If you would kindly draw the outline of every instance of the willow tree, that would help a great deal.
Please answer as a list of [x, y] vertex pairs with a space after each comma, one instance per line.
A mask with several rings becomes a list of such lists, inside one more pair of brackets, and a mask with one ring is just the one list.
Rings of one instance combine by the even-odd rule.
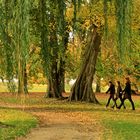
[[[101, 36], [99, 32], [98, 31], [98, 27], [93, 26], [95, 27], [91, 30], [91, 34], [89, 35], [89, 39], [88, 44], [86, 47], [85, 54], [85, 58], [82, 65], [81, 70], [73, 87], [72, 86], [71, 94], [69, 98], [70, 101], [74, 100], [77, 101], [86, 101], [91, 102], [98, 103], [98, 102], [95, 96], [95, 93], [93, 93], [92, 86], [93, 79], [94, 77], [97, 58], [101, 42]], [[112, 0], [108, 1], [109, 0], [104, 0], [103, 2], [104, 4], [105, 30], [107, 34], [108, 26], [108, 6], [111, 1], [112, 5], [113, 3], [116, 10], [115, 12], [117, 29], [118, 36], [117, 39], [118, 44], [117, 46], [120, 60], [123, 61], [122, 56], [123, 58], [125, 52], [125, 56], [128, 56], [128, 53], [131, 47], [130, 48], [130, 44], [125, 43], [128, 42], [130, 43], [130, 41], [128, 41], [128, 37], [129, 39], [131, 34], [130, 30], [131, 12], [132, 0], [119, 0], [121, 1], [116, 0]], [[77, 6], [77, 2], [76, 0], [74, 0], [75, 10]], [[91, 5], [93, 0], [89, 2]], [[81, 0], [78, 1], [80, 4], [81, 2]]]
[[28, 58], [29, 38], [29, 11], [30, 1], [21, 0], [17, 1], [13, 0], [10, 1], [6, 0], [1, 0], [1, 6], [3, 9], [3, 17], [4, 21], [1, 27], [2, 44], [4, 48], [5, 58], [7, 75], [7, 79], [9, 79], [10, 84], [14, 76], [17, 75], [18, 81], [18, 92], [19, 94], [23, 93], [24, 94], [26, 92], [25, 85], [26, 80], [25, 79], [26, 75], [25, 77], [26, 63]]
[[14, 9], [13, 10], [13, 19], [12, 19], [14, 23], [13, 28], [13, 35], [15, 46], [16, 47], [15, 52], [17, 64], [18, 83], [18, 92], [19, 94], [24, 93], [26, 93], [25, 85], [26, 79], [25, 81], [26, 75], [25, 77], [26, 68], [26, 64], [28, 59], [29, 45], [29, 16], [30, 0], [26, 1], [24, 0], [20, 0], [18, 1], [13, 1], [13, 3], [12, 5]]
[[13, 44], [11, 35], [10, 34], [9, 23], [11, 19], [11, 14], [12, 10], [10, 6], [10, 2], [6, 0], [4, 1], [5, 0], [1, 1], [0, 2], [0, 22], [1, 20], [0, 29], [0, 40], [1, 56], [1, 61], [0, 65], [1, 73], [0, 73], [2, 78], [4, 78], [8, 80], [9, 81], [8, 83], [8, 87], [11, 89], [13, 89], [12, 79], [14, 75], [13, 70], [14, 72], [14, 65], [13, 67], [14, 62], [14, 58], [13, 53], [14, 49], [15, 49]]
[[44, 0], [40, 0], [42, 1], [39, 1], [40, 17], [40, 25], [41, 31], [40, 35], [41, 41], [41, 49], [43, 61], [44, 70], [46, 74], [46, 76], [48, 80], [48, 88], [47, 97], [53, 97], [60, 98], [62, 97], [62, 93], [64, 89], [64, 69], [65, 49], [68, 42], [68, 36], [66, 32], [65, 21], [65, 1], [63, 0], [59, 1], [57, 0], [53, 1], [49, 0], [48, 1]]

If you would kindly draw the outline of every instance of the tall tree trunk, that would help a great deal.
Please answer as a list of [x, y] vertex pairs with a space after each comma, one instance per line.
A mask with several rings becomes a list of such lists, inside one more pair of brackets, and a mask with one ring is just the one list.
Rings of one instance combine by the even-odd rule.
[[45, 96], [46, 98], [50, 98], [54, 97], [54, 91], [52, 87], [53, 87], [52, 84], [52, 78], [51, 80], [49, 77], [48, 82], [47, 92]]
[[64, 86], [63, 88], [64, 84], [64, 75], [63, 71], [64, 73], [62, 66], [63, 68], [63, 63], [60, 62], [60, 66], [58, 68], [57, 63], [58, 62], [53, 62], [53, 64], [51, 68], [52, 69], [51, 71], [51, 75], [49, 76], [48, 85], [48, 93], [47, 97], [62, 98], [62, 94], [64, 89], [63, 90]]
[[59, 59], [59, 52], [60, 54], [59, 49], [57, 33], [57, 25], [56, 20], [54, 16], [54, 13], [51, 13], [50, 16], [50, 21], [52, 28], [51, 26], [50, 33], [50, 47], [51, 51], [50, 58], [51, 56], [50, 65], [50, 69], [48, 78], [49, 80], [48, 79], [49, 84], [48, 93], [49, 95], [47, 97], [61, 98], [62, 96], [62, 87], [63, 83], [62, 85], [63, 79], [62, 81], [63, 73], [63, 65], [61, 59], [60, 57]]
[[24, 94], [25, 93], [24, 90], [24, 68], [22, 59], [21, 59], [19, 55], [20, 60], [19, 58], [18, 65], [18, 94]]
[[[50, 22], [52, 26], [50, 30], [50, 46], [52, 50], [51, 59], [51, 68], [48, 83], [49, 81], [48, 93], [47, 97], [63, 98], [62, 93], [65, 92], [65, 56], [68, 43], [69, 32], [68, 31], [68, 25], [61, 23], [64, 27], [59, 29], [62, 33], [60, 35], [62, 38], [62, 40], [59, 40], [57, 31], [59, 27], [57, 27], [57, 19], [56, 21], [53, 11], [50, 15]], [[60, 14], [64, 14], [63, 12]], [[64, 20], [60, 22], [64, 22]], [[55, 7], [57, 6], [55, 5], [54, 5]], [[61, 46], [61, 50], [60, 48]], [[60, 44], [62, 45], [59, 45]]]
[[101, 42], [101, 36], [97, 31], [97, 27], [94, 27], [94, 28], [91, 32], [88, 46], [87, 47], [85, 53], [85, 59], [84, 59], [81, 71], [73, 87], [72, 88], [71, 93], [69, 99], [71, 102], [72, 100], [79, 101], [85, 101], [89, 102], [98, 103], [98, 102], [93, 91], [92, 87], [93, 77], [95, 73], [95, 69], [97, 57], [98, 55], [99, 49]]
[[96, 92], [101, 92], [101, 82], [100, 77], [97, 77], [96, 86]]
[[28, 84], [27, 73], [27, 69], [25, 64], [24, 73], [24, 88], [25, 94], [28, 94]]

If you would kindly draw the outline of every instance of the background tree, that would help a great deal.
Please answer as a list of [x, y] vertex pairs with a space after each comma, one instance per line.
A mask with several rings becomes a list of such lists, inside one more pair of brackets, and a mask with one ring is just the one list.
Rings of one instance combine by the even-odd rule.
[[65, 53], [68, 41], [68, 38], [67, 27], [65, 19], [65, 14], [66, 6], [65, 1], [61, 0], [61, 1], [54, 0], [56, 1], [46, 1], [42, 0], [39, 4], [40, 12], [40, 17], [41, 41], [41, 49], [44, 67], [44, 70], [46, 74], [46, 76], [48, 80], [48, 90], [47, 97], [53, 97], [60, 98], [62, 97], [62, 93], [64, 90], [64, 84], [65, 58]]

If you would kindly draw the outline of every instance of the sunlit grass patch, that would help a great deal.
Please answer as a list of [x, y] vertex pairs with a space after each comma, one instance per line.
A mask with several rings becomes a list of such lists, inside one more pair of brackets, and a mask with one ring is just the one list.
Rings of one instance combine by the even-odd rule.
[[44, 92], [43, 94], [41, 93], [33, 93], [32, 94], [33, 95], [29, 95], [31, 94], [30, 92], [28, 95], [22, 95], [22, 96], [14, 94], [8, 93], [0, 93], [0, 100], [1, 104], [5, 105], [4, 104], [8, 105], [9, 104], [24, 105], [33, 105], [37, 104], [36, 105], [40, 104], [44, 104], [45, 103]]
[[0, 82], [0, 92], [8, 92], [7, 85], [4, 83]]
[[47, 85], [45, 84], [33, 84], [28, 86], [28, 91], [31, 92], [46, 92], [47, 88]]
[[139, 140], [140, 138], [139, 132], [140, 130], [140, 121], [139, 123], [140, 118], [140, 114], [139, 110], [137, 111], [131, 111], [130, 109], [128, 110], [107, 110], [103, 112], [97, 111], [97, 112], [93, 114], [92, 113], [93, 117], [98, 116], [99, 120], [100, 120], [102, 125], [104, 129], [103, 138], [103, 140], [131, 140], [131, 139], [135, 140]]
[[9, 109], [0, 109], [0, 123], [1, 121], [0, 130], [0, 140], [11, 140], [16, 138], [17, 137], [26, 135], [29, 131], [29, 130], [37, 125], [37, 119], [36, 119], [29, 114], [26, 113], [21, 111], [17, 111]]
[[[28, 85], [28, 91], [31, 92], [46, 92], [47, 86], [46, 84], [42, 85], [44, 84], [31, 84], [33, 85]], [[5, 83], [0, 82], [0, 92], [8, 92], [7, 84]], [[15, 86], [17, 87], [17, 85]], [[15, 89], [17, 90], [17, 88]]]
[[[140, 133], [140, 122], [135, 122], [132, 118], [132, 121], [128, 121], [126, 117], [126, 120], [115, 120], [117, 121], [111, 120], [107, 120], [104, 122], [104, 126], [107, 128], [108, 128], [104, 133], [104, 139], [108, 139], [110, 136], [112, 140], [139, 140], [140, 138], [139, 131]], [[111, 130], [110, 134], [109, 132], [108, 134], [108, 130]]]

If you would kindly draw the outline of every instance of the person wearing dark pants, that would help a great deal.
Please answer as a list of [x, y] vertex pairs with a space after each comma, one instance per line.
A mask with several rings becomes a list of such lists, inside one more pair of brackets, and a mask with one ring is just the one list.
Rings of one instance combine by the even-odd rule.
[[122, 91], [124, 92], [124, 96], [120, 105], [118, 108], [120, 109], [122, 105], [123, 105], [125, 100], [128, 99], [130, 102], [132, 106], [132, 110], [136, 110], [135, 109], [134, 103], [131, 97], [131, 83], [128, 77], [126, 78], [126, 82], [125, 89]]
[[115, 86], [110, 80], [109, 83], [109, 87], [106, 93], [106, 94], [109, 93], [110, 93], [110, 96], [106, 105], [106, 107], [108, 107], [111, 99], [113, 100], [115, 105], [116, 105], [115, 98], [114, 99], [115, 91]]
[[[120, 99], [121, 103], [123, 99], [122, 96], [122, 88], [120, 82], [121, 81], [117, 81], [117, 89], [115, 101], [116, 103], [117, 99]], [[115, 103], [112, 107], [113, 109], [115, 106], [116, 105], [116, 107], [117, 109], [117, 104], [116, 104]], [[124, 110], [126, 108], [123, 102]]]

